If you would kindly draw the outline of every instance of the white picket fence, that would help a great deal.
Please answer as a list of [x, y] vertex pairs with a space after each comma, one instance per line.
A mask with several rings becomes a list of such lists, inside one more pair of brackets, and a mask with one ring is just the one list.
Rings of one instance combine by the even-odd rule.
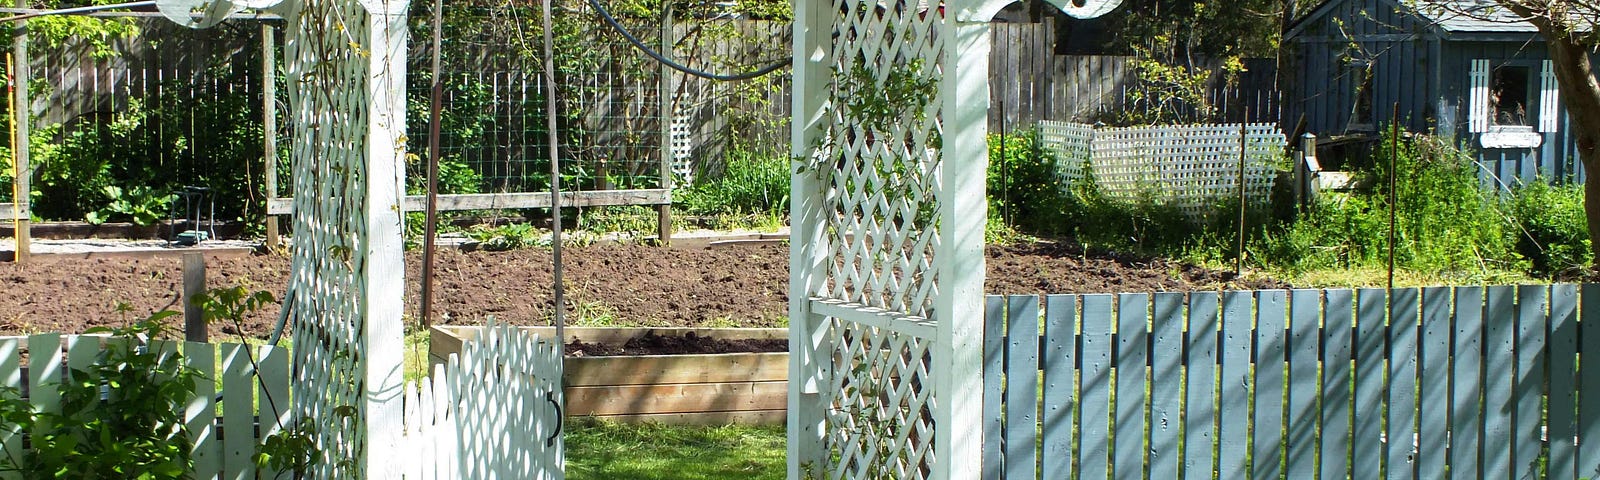
[[[201, 376], [188, 402], [184, 417], [194, 443], [195, 480], [236, 480], [283, 477], [279, 472], [257, 472], [253, 458], [261, 438], [278, 432], [289, 420], [289, 356], [287, 350], [278, 347], [156, 341], [149, 348], [171, 353], [182, 352], [184, 362]], [[27, 401], [40, 411], [60, 412], [60, 385], [70, 369], [83, 369], [99, 363], [107, 336], [41, 334], [24, 337], [0, 337], [0, 385], [27, 392]], [[0, 443], [6, 452], [21, 452], [24, 432], [0, 428]], [[253, 351], [262, 381], [257, 381], [248, 353]], [[210, 380], [221, 378], [221, 402], [217, 401], [216, 383]], [[224, 412], [246, 412], [242, 414], [219, 415], [218, 406]]]
[[1269, 199], [1286, 144], [1286, 136], [1273, 124], [1196, 125], [1160, 127], [1099, 128], [1066, 122], [1040, 121], [1039, 140], [1042, 147], [1056, 156], [1059, 175], [1064, 187], [1091, 174], [1102, 192], [1110, 198], [1123, 201], [1150, 201], [1177, 207], [1192, 218], [1206, 216], [1219, 201], [1237, 198], [1242, 160], [1246, 201], [1250, 204], [1262, 204]]
[[404, 478], [412, 480], [501, 479], [556, 480], [564, 479], [563, 446], [561, 436], [563, 395], [560, 386], [562, 359], [554, 342], [505, 325], [489, 325], [475, 341], [464, 342], [460, 355], [453, 354], [444, 365], [435, 365], [432, 376], [405, 386], [405, 433], [401, 443]]
[[[406, 385], [403, 447], [404, 478], [412, 480], [501, 479], [556, 480], [564, 478], [560, 380], [562, 360], [553, 342], [502, 325], [489, 327], [478, 340], [464, 343], [462, 353], [435, 367], [432, 376]], [[286, 472], [258, 472], [253, 458], [262, 440], [290, 425], [290, 354], [280, 347], [156, 341], [149, 348], [183, 355], [183, 361], [201, 375], [183, 417], [194, 441], [195, 480], [242, 480], [262, 478], [287, 478]], [[0, 337], [0, 385], [27, 392], [26, 400], [41, 411], [60, 411], [59, 387], [70, 369], [84, 369], [101, 361], [106, 336], [45, 334], [22, 337]], [[0, 427], [0, 445], [6, 453], [23, 451], [23, 433]], [[259, 382], [250, 358], [252, 351], [259, 369]], [[257, 412], [226, 416], [224, 412]], [[0, 479], [21, 478], [1, 473]], [[221, 384], [220, 402], [215, 380]]]

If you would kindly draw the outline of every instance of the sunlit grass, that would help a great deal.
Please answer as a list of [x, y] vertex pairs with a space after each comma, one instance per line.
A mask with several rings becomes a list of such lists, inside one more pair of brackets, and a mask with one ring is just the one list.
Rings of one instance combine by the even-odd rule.
[[569, 429], [564, 438], [567, 454], [567, 478], [573, 480], [650, 479], [675, 480], [743, 480], [780, 479], [785, 477], [785, 429], [780, 426], [763, 427], [735, 425], [706, 427], [649, 425], [630, 425], [581, 419], [569, 419]]

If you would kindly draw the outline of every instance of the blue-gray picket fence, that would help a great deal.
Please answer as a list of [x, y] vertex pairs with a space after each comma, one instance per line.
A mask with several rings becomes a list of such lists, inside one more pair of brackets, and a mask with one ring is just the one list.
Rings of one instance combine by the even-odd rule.
[[988, 297], [984, 351], [984, 479], [1131, 479], [1532, 478], [1600, 478], [1600, 327], [1583, 327], [1600, 324], [1600, 284], [1516, 286], [1301, 290], [1057, 295], [1037, 296]]

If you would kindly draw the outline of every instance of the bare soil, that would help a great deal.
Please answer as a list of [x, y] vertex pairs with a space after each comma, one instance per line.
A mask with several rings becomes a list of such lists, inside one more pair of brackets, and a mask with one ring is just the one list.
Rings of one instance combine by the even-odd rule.
[[[784, 326], [787, 312], [788, 248], [782, 245], [738, 245], [709, 248], [666, 248], [631, 245], [602, 244], [564, 250], [564, 274], [569, 304], [568, 322], [597, 326], [767, 327]], [[74, 333], [98, 325], [120, 325], [162, 309], [181, 310], [181, 260], [97, 258], [42, 261], [24, 264], [0, 263], [0, 285], [4, 286], [5, 300], [0, 302], [0, 335], [45, 332]], [[1200, 290], [1224, 288], [1281, 288], [1272, 282], [1237, 283], [1224, 273], [1168, 261], [1089, 252], [1071, 244], [1045, 242], [989, 249], [987, 291], [993, 294], [1097, 293]], [[435, 323], [479, 325], [490, 315], [502, 322], [523, 325], [549, 325], [552, 314], [551, 254], [542, 248], [495, 252], [441, 249], [435, 261]], [[241, 286], [283, 295], [290, 261], [284, 254], [266, 254], [239, 258], [210, 258], [207, 263], [209, 287]], [[279, 308], [272, 304], [239, 324], [212, 324], [211, 337], [220, 340], [241, 334], [262, 337], [269, 333]], [[407, 252], [407, 321], [416, 316], [420, 287], [420, 253]], [[117, 311], [120, 303], [127, 304], [127, 312]]]

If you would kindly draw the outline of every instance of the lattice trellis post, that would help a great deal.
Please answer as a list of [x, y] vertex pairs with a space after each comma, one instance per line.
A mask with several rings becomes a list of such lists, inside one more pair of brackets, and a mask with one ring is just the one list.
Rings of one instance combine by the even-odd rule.
[[402, 325], [404, 278], [401, 197], [404, 193], [406, 2], [399, 0], [303, 0], [289, 10], [285, 48], [292, 131], [291, 153], [294, 176], [294, 261], [300, 267], [290, 281], [295, 292], [293, 330], [296, 371], [292, 391], [296, 416], [315, 422], [321, 457], [314, 464], [313, 478], [399, 478], [396, 447], [401, 433], [403, 376]]
[[[915, 3], [907, 0], [796, 0], [794, 38], [793, 152], [790, 323], [789, 478], [868, 479], [976, 479], [981, 473], [981, 363], [988, 90], [989, 20], [1008, 0]], [[1064, 11], [1078, 17], [1098, 16], [1115, 7], [1120, 0], [1059, 0]]]

